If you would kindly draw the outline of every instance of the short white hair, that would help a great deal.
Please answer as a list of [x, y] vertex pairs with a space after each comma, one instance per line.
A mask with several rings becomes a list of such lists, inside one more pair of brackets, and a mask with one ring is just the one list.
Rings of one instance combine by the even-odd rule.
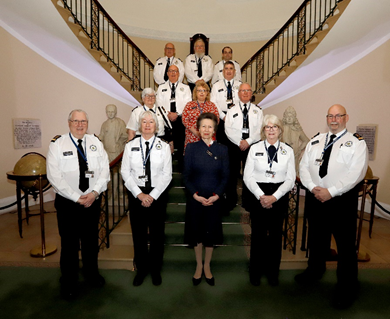
[[142, 133], [141, 127], [142, 125], [142, 120], [147, 117], [152, 117], [155, 123], [155, 132], [153, 133], [157, 133], [159, 130], [159, 125], [156, 114], [152, 111], [148, 110], [143, 112], [142, 112], [139, 117], [139, 126], [138, 131]]

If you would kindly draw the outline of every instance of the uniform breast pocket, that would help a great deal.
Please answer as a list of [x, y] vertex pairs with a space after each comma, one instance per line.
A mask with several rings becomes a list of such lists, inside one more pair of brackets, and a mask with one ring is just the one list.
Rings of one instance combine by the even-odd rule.
[[150, 161], [153, 167], [156, 168], [162, 168], [164, 160], [162, 156], [162, 155], [161, 151], [156, 151], [156, 153], [152, 154]]
[[88, 154], [88, 166], [89, 170], [94, 170], [92, 169], [100, 168], [102, 160], [101, 155], [96, 152], [90, 152], [92, 153]]
[[353, 156], [354, 152], [353, 148], [341, 147], [338, 153], [337, 158], [337, 162], [342, 163], [346, 163], [346, 164], [350, 163], [351, 160]]
[[62, 171], [66, 172], [70, 172], [75, 171], [79, 169], [79, 166], [77, 154], [73, 154], [72, 156], [63, 156], [61, 161], [62, 167]]

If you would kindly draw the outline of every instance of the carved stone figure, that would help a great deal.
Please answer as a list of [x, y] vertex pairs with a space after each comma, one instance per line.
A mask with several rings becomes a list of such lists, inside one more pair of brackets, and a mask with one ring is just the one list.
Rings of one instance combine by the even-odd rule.
[[296, 173], [299, 174], [299, 163], [309, 139], [303, 131], [303, 130], [299, 123], [295, 109], [290, 105], [285, 111], [283, 115], [283, 119], [284, 131], [282, 140], [293, 148], [295, 157]]
[[117, 108], [114, 104], [110, 104], [106, 106], [106, 112], [108, 119], [102, 124], [100, 133], [99, 137], [103, 144], [108, 155], [110, 162], [114, 160], [124, 149], [125, 144], [127, 140], [126, 123], [121, 119], [116, 117], [117, 113]]

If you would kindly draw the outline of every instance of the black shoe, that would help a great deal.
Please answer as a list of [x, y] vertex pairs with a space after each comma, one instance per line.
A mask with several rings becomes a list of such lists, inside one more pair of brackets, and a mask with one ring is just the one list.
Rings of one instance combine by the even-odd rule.
[[354, 302], [357, 298], [358, 290], [359, 292], [359, 287], [358, 283], [354, 284], [353, 284], [347, 288], [345, 286], [344, 288], [339, 285], [336, 286], [334, 295], [332, 303], [334, 308], [339, 309], [346, 309], [352, 306]]
[[133, 281], [133, 286], [138, 286], [142, 285], [143, 282], [146, 276], [146, 274], [137, 272], [137, 273]]
[[250, 274], [249, 279], [250, 279], [250, 283], [254, 286], [259, 286], [260, 284], [260, 276], [252, 274]]
[[91, 277], [86, 277], [86, 282], [87, 280], [88, 284], [95, 288], [100, 288], [104, 286], [105, 285], [105, 281], [104, 277], [99, 274], [96, 275]]
[[268, 279], [268, 283], [269, 285], [274, 287], [279, 285], [279, 282], [278, 277], [271, 276], [266, 279]]
[[215, 281], [214, 277], [209, 278], [205, 277], [206, 282], [211, 286], [215, 286]]
[[196, 286], [200, 284], [202, 280], [202, 275], [200, 278], [196, 278], [192, 277], [192, 281], [194, 286]]
[[155, 273], [151, 275], [152, 279], [152, 281], [153, 285], [157, 286], [161, 285], [162, 281], [162, 278], [160, 273]]
[[322, 274], [317, 273], [306, 269], [303, 273], [299, 274], [294, 277], [295, 281], [299, 283], [304, 285], [313, 284], [317, 282], [322, 278]]

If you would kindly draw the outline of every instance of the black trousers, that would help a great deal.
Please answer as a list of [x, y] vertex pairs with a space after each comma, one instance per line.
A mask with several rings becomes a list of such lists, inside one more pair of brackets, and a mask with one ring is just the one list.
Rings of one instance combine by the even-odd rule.
[[182, 172], [184, 164], [183, 153], [184, 153], [185, 133], [185, 128], [182, 122], [182, 117], [178, 116], [176, 120], [177, 121], [171, 122], [172, 126], [172, 135], [175, 150], [176, 148], [178, 153], [174, 153], [178, 161], [179, 165], [179, 172]]
[[[154, 273], [159, 273], [161, 270], [164, 250], [165, 224], [165, 219], [167, 200], [167, 193], [164, 191], [156, 201], [155, 199], [150, 207], [143, 207], [140, 200], [136, 198], [128, 190], [130, 213], [130, 218], [134, 247], [134, 261], [137, 271], [145, 274], [149, 272]], [[146, 188], [140, 188], [144, 193], [148, 194], [151, 192], [144, 189]], [[148, 238], [150, 243], [150, 250], [148, 247]]]
[[[256, 199], [252, 193], [249, 207], [251, 222], [251, 237], [250, 260], [250, 269], [251, 275], [259, 275], [263, 273], [273, 278], [278, 277], [282, 253], [282, 246], [283, 224], [284, 219], [288, 211], [288, 193], [274, 203], [270, 209], [266, 209], [261, 206], [260, 201]], [[270, 183], [259, 183], [260, 187], [266, 195], [271, 195], [277, 190], [281, 183], [274, 184]]]
[[81, 246], [82, 259], [83, 265], [83, 271], [86, 276], [92, 277], [98, 275], [98, 224], [100, 213], [100, 209], [101, 199], [96, 200], [90, 207], [86, 208], [81, 205], [63, 197], [56, 193], [55, 203], [55, 207], [57, 211], [58, 228], [61, 239], [61, 248], [60, 265], [62, 276], [62, 282], [66, 282], [73, 285], [78, 280], [79, 260], [79, 251]]
[[[249, 147], [246, 151], [241, 151], [239, 147], [235, 144], [228, 140], [228, 149], [229, 157], [230, 173], [228, 183], [226, 189], [226, 193], [227, 201], [226, 205], [230, 208], [234, 207], [237, 203], [238, 198], [237, 191], [237, 186], [238, 180], [240, 177], [241, 166], [243, 170], [244, 170], [247, 157], [249, 152]], [[249, 196], [253, 196], [248, 189], [243, 182], [242, 197], [242, 206], [245, 207], [245, 202], [247, 202]]]
[[317, 200], [312, 193], [307, 192], [308, 202], [310, 209], [308, 212], [308, 223], [309, 227], [308, 234], [308, 245], [309, 251], [308, 270], [321, 275], [326, 271], [326, 261], [329, 251], [329, 239], [333, 233], [336, 242], [338, 255], [337, 275], [338, 283], [346, 287], [354, 287], [357, 281], [358, 271], [356, 244], [357, 218], [358, 198], [358, 188], [357, 187], [340, 196], [337, 196], [323, 203]]

